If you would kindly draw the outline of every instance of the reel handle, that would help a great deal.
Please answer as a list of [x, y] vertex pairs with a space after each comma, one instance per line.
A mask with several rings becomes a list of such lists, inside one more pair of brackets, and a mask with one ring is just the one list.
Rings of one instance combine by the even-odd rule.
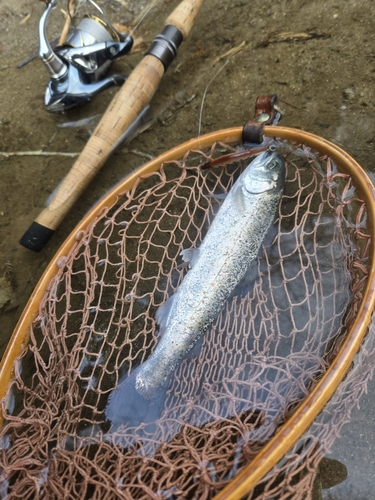
[[[102, 166], [118, 143], [119, 139], [150, 101], [156, 90], [165, 71], [165, 66], [159, 57], [149, 52], [136, 67], [113, 99], [82, 152], [56, 192], [51, 202], [38, 216], [20, 240], [20, 244], [34, 251], [40, 251], [45, 245], [80, 195]], [[184, 0], [166, 20], [166, 24], [169, 28], [172, 22], [177, 24], [176, 29], [181, 32], [181, 38], [187, 38], [203, 0]], [[165, 43], [165, 36], [160, 44]], [[167, 47], [168, 52], [171, 47]]]

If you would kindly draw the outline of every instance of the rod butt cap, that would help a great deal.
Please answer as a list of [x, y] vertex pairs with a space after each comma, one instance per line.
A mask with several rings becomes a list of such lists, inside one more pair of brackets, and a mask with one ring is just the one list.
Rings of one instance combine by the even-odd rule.
[[20, 240], [20, 244], [26, 248], [37, 252], [41, 251], [54, 233], [55, 231], [38, 223], [39, 222], [34, 221], [29, 228], [25, 233]]

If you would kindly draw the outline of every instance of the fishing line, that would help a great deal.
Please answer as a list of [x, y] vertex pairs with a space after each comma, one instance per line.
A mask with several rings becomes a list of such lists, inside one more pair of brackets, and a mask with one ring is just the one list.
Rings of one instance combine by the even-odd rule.
[[105, 15], [103, 11], [96, 2], [93, 1], [95, 0], [88, 0], [88, 2], [92, 4], [102, 15]]
[[154, 0], [146, 9], [145, 13], [143, 14], [138, 22], [135, 26], [131, 31], [131, 33], [135, 33], [134, 32], [138, 27], [140, 24], [148, 14], [153, 7], [161, 0]]
[[[154, 0], [146, 7], [145, 11], [139, 20], [136, 25], [131, 31], [131, 33], [135, 33], [134, 32], [149, 13], [155, 6], [160, 0]], [[109, 25], [113, 25], [112, 24], [109, 20], [100, 6], [93, 0], [85, 0], [87, 1], [93, 5], [101, 14]], [[69, 0], [68, 1], [68, 6], [69, 4]], [[69, 7], [68, 10], [69, 12]]]
[[198, 140], [201, 134], [201, 126], [202, 118], [204, 103], [208, 89], [211, 84], [228, 63], [229, 62], [229, 58], [228, 58], [216, 73], [209, 82], [206, 87], [202, 97], [202, 101], [200, 109], [199, 119], [198, 132]]

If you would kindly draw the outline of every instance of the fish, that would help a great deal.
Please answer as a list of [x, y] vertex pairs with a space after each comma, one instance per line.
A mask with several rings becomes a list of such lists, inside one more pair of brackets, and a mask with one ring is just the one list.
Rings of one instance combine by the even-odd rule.
[[199, 344], [210, 325], [215, 321], [225, 304], [244, 277], [251, 264], [257, 257], [264, 238], [273, 222], [280, 202], [285, 182], [285, 166], [283, 158], [279, 152], [269, 150], [260, 154], [246, 167], [232, 187], [221, 205], [200, 246], [192, 249], [184, 249], [181, 253], [183, 260], [188, 263], [189, 269], [175, 293], [157, 310], [155, 319], [159, 327], [159, 340], [150, 357], [138, 366], [131, 374], [119, 383], [109, 397], [106, 409], [106, 416], [114, 428], [126, 422], [130, 425], [155, 421], [160, 414], [163, 404], [162, 394], [171, 374], [187, 355]]

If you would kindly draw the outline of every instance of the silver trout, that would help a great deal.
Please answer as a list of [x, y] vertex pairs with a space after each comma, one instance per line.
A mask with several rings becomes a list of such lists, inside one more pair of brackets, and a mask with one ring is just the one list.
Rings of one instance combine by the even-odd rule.
[[[274, 219], [280, 200], [285, 181], [285, 168], [283, 158], [279, 153], [267, 151], [256, 157], [239, 177], [226, 197], [199, 248], [181, 251], [184, 261], [189, 262], [190, 268], [176, 292], [157, 310], [156, 319], [159, 326], [160, 338], [151, 356], [117, 387], [110, 396], [106, 411], [107, 418], [119, 425], [122, 419], [129, 422], [127, 413], [131, 413], [130, 422], [149, 421], [155, 419], [160, 407], [155, 400], [172, 372], [179, 364], [211, 325], [236, 287], [241, 281], [253, 260], [256, 259], [263, 240]], [[135, 406], [140, 405], [149, 405], [148, 400], [152, 402], [155, 411], [153, 417]]]

